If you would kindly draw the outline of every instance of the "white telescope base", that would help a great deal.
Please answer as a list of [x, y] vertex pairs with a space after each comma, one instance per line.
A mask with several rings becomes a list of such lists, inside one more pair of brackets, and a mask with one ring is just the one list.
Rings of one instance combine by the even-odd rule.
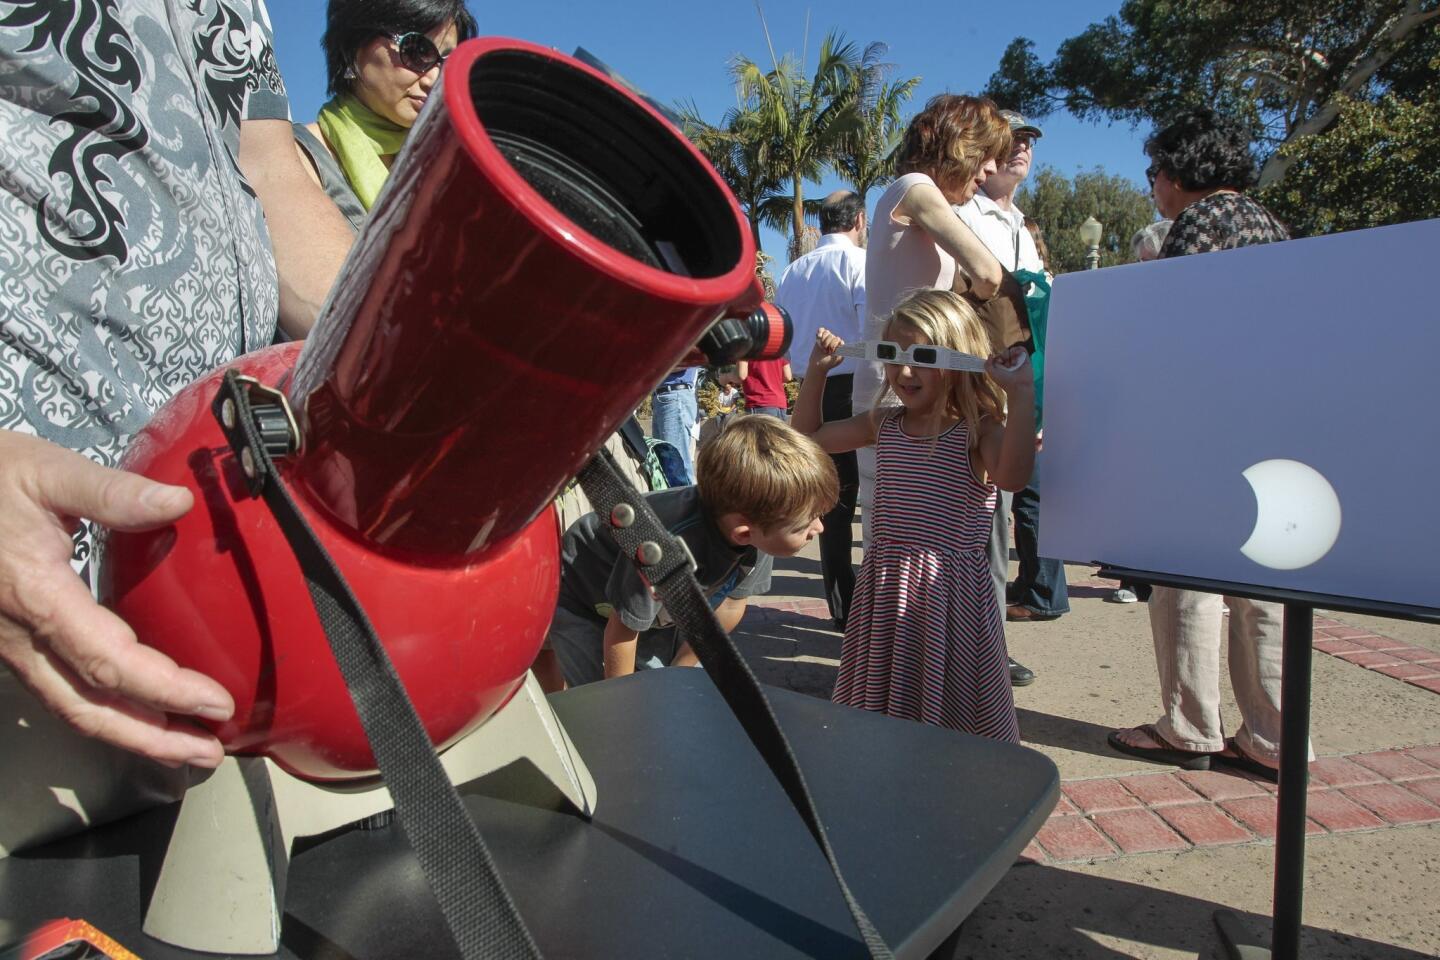
[[[217, 769], [185, 795], [143, 926], [145, 934], [183, 949], [224, 954], [266, 955], [278, 952], [291, 847], [296, 838], [316, 835], [393, 808], [389, 792], [378, 779], [359, 785], [314, 783], [294, 777], [264, 757], [226, 757]], [[457, 787], [522, 760], [529, 763], [585, 818], [594, 814], [595, 783], [531, 673], [524, 684], [500, 711], [441, 755], [442, 764]]]

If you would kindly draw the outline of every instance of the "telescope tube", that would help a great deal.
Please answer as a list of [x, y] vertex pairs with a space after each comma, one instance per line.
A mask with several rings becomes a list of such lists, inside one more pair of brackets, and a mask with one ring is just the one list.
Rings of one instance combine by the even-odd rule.
[[299, 361], [290, 397], [310, 429], [294, 478], [341, 523], [378, 548], [451, 561], [510, 536], [532, 519], [710, 325], [732, 306], [754, 304], [753, 241], [739, 208], [708, 162], [660, 116], [598, 72], [526, 43], [490, 39], [463, 45], [449, 58], [439, 93], [445, 109], [427, 111], [371, 216], [374, 221], [348, 262], [346, 275], [359, 279], [337, 291]]
[[[715, 319], [756, 311], [753, 238], [736, 203], [707, 161], [653, 109], [600, 73], [557, 53], [522, 42], [491, 38], [459, 46], [394, 167], [310, 339], [243, 356], [232, 367], [286, 393], [300, 426], [301, 447], [277, 464], [299, 507], [370, 617], [435, 746], [442, 748], [480, 724], [513, 694], [544, 639], [559, 587], [558, 531], [550, 500]], [[302, 778], [343, 781], [373, 774], [373, 757], [290, 548], [263, 502], [252, 499], [210, 407], [225, 371], [217, 369], [180, 392], [132, 441], [122, 466], [195, 491], [196, 508], [162, 531], [108, 534], [101, 566], [101, 595], [146, 643], [225, 685], [237, 703], [232, 720], [209, 725], [231, 753], [266, 755]]]

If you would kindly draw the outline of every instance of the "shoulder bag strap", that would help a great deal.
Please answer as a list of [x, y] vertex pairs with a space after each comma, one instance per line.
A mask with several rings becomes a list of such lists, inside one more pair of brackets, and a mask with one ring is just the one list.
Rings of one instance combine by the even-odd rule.
[[297, 507], [275, 468], [271, 455], [289, 451], [287, 415], [279, 405], [252, 406], [249, 382], [230, 369], [212, 407], [245, 474], [251, 496], [262, 496], [298, 560], [312, 600], [375, 757], [377, 766], [394, 802], [396, 814], [464, 960], [539, 960], [539, 951], [507, 891], [474, 822], [440, 762], [439, 757], [385, 649], [355, 596]]

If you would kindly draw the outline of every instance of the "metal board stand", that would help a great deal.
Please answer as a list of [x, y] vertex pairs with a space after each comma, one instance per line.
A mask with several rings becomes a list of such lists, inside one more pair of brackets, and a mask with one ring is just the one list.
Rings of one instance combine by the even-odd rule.
[[1309, 736], [1314, 609], [1319, 608], [1440, 624], [1440, 609], [1225, 582], [1099, 564], [1102, 577], [1277, 603], [1284, 605], [1281, 696], [1282, 715], [1271, 945], [1268, 949], [1257, 941], [1234, 910], [1218, 910], [1213, 917], [1230, 960], [1297, 960], [1302, 919], [1304, 852], [1308, 781], [1307, 744]]

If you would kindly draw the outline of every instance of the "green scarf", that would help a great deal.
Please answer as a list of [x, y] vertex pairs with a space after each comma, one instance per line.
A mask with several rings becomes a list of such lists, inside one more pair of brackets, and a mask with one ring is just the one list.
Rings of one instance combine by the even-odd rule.
[[344, 94], [329, 101], [319, 112], [317, 122], [329, 145], [336, 153], [342, 170], [364, 208], [369, 211], [390, 172], [380, 158], [398, 153], [410, 131], [376, 114], [352, 95]]

